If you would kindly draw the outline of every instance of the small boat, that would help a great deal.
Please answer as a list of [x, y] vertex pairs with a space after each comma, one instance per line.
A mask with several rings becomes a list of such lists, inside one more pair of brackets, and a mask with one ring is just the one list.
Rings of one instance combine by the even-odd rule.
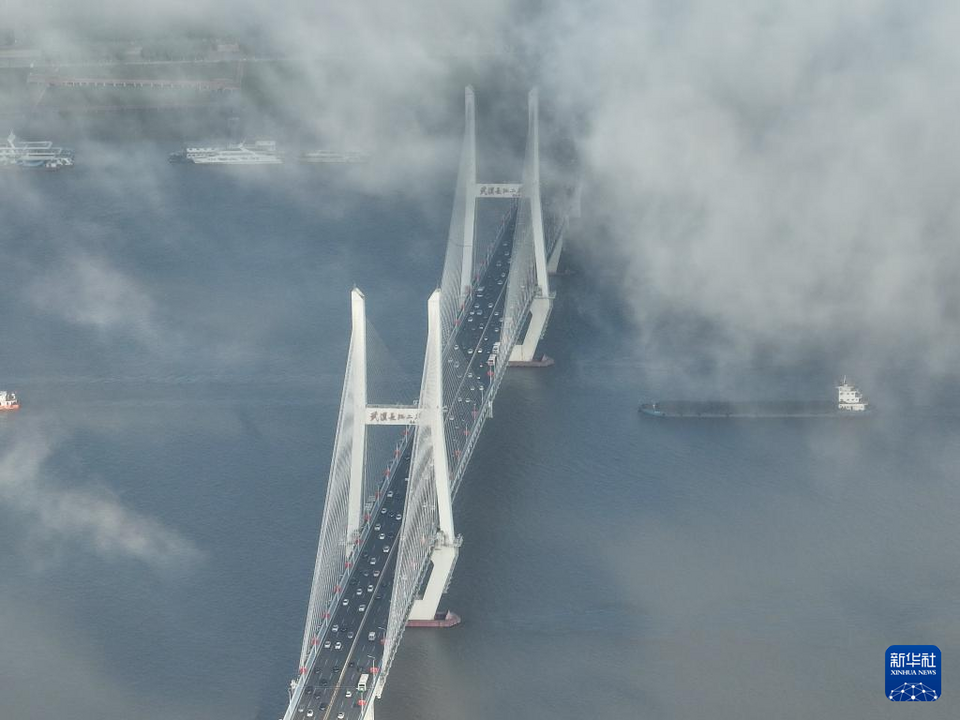
[[9, 411], [18, 410], [20, 407], [19, 401], [15, 393], [7, 391], [0, 391], [0, 411]]

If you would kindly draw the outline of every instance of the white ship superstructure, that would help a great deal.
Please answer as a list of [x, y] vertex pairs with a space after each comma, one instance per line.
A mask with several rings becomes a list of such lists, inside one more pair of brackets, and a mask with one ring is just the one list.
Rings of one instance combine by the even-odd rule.
[[260, 140], [252, 143], [241, 143], [224, 147], [187, 147], [183, 150], [170, 156], [171, 162], [186, 162], [201, 165], [272, 165], [281, 164], [283, 161], [274, 141]]
[[11, 132], [6, 139], [5, 143], [0, 146], [0, 167], [12, 167], [58, 169], [73, 166], [73, 151], [53, 145], [52, 141], [18, 141], [15, 135]]
[[20, 409], [19, 401], [15, 393], [7, 391], [0, 391], [0, 411], [7, 411]]
[[846, 412], [865, 412], [869, 404], [862, 394], [861, 391], [844, 377], [836, 387], [838, 394], [838, 410]]

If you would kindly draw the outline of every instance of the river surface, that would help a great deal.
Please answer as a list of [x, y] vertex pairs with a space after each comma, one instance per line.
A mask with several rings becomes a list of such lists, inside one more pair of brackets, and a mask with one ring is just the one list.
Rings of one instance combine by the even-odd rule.
[[[74, 171], [0, 174], [0, 388], [19, 391], [24, 408], [0, 419], [0, 718], [273, 720], [283, 714], [287, 682], [296, 669], [349, 336], [349, 288], [364, 289], [369, 316], [392, 357], [371, 372], [401, 378], [420, 372], [427, 297], [440, 278], [457, 161], [413, 191], [364, 192], [354, 175], [375, 170], [343, 167], [203, 168], [168, 165], [161, 144], [131, 142], [120, 148], [80, 146]], [[376, 715], [387, 720], [627, 718], [899, 718], [883, 692], [884, 650], [891, 644], [938, 644], [947, 656], [942, 700], [924, 711], [932, 718], [958, 717], [960, 634], [960, 482], [960, 415], [956, 395], [910, 404], [905, 388], [863, 387], [879, 412], [864, 420], [668, 421], [638, 415], [640, 399], [693, 399], [717, 386], [678, 383], [669, 358], [688, 364], [699, 348], [674, 344], [657, 360], [642, 356], [626, 323], [609, 273], [592, 260], [589, 216], [568, 235], [570, 274], [556, 280], [558, 299], [543, 346], [557, 361], [552, 369], [509, 371], [456, 503], [456, 523], [465, 540], [447, 602], [465, 621], [458, 629], [407, 632]], [[724, 386], [728, 399], [829, 398], [835, 369], [825, 362], [794, 367], [746, 366]]]

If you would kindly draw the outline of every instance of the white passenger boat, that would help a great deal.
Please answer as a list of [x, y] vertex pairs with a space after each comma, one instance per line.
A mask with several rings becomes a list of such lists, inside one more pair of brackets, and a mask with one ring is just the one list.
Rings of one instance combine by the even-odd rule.
[[176, 153], [171, 154], [169, 158], [171, 162], [181, 162], [202, 165], [274, 165], [283, 163], [282, 154], [277, 150], [275, 141], [259, 140], [252, 143], [241, 143], [224, 147], [187, 147]]
[[54, 146], [52, 141], [19, 141], [12, 131], [6, 139], [5, 143], [0, 144], [0, 167], [13, 168], [39, 168], [56, 170], [73, 166], [73, 151], [62, 147]]

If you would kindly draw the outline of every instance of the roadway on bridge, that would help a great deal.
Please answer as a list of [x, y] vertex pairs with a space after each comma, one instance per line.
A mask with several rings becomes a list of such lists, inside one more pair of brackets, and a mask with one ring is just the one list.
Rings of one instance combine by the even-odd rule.
[[[380, 670], [398, 551], [398, 542], [405, 501], [412, 443], [407, 443], [402, 456], [382, 496], [375, 505], [357, 563], [353, 568], [326, 633], [314, 640], [320, 647], [311, 667], [306, 668], [308, 679], [294, 717], [321, 720], [343, 719], [361, 720], [367, 700], [371, 700], [376, 678], [371, 668]], [[452, 406], [447, 408], [448, 437], [455, 448], [462, 448], [480, 413], [486, 411], [484, 404], [493, 376], [492, 354], [501, 332], [516, 213], [513, 209], [505, 219], [505, 226], [490, 254], [477, 268], [478, 281], [463, 305], [455, 331], [443, 353], [444, 363], [450, 366], [457, 381], [457, 388], [445, 390], [446, 400], [458, 403], [463, 412], [455, 412]], [[366, 694], [358, 691], [358, 681], [363, 673], [370, 674]]]
[[323, 718], [332, 717], [361, 718], [362, 707], [359, 703], [367, 699], [374, 686], [375, 674], [371, 674], [368, 693], [359, 693], [356, 688], [361, 675], [380, 667], [397, 551], [397, 540], [401, 523], [409, 470], [411, 446], [409, 442], [379, 504], [375, 506], [366, 537], [325, 635], [315, 640], [321, 647], [309, 672], [305, 690], [297, 709], [297, 717]]

